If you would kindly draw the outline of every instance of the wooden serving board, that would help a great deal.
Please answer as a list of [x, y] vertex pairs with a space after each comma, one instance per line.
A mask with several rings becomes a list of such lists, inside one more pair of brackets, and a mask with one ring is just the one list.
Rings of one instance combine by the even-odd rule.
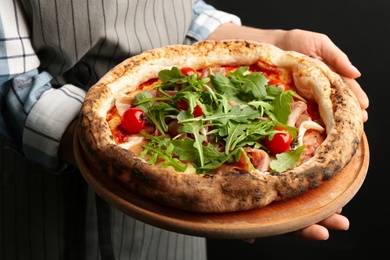
[[88, 183], [96, 192], [100, 196], [113, 206], [130, 216], [151, 225], [175, 232], [196, 236], [212, 238], [241, 239], [262, 237], [282, 234], [298, 230], [320, 221], [331, 215], [344, 206], [355, 196], [363, 183], [367, 173], [369, 164], [369, 147], [366, 135], [363, 136], [361, 144], [357, 152], [348, 165], [332, 179], [321, 184], [318, 188], [310, 190], [295, 198], [280, 202], [274, 203], [259, 209], [228, 213], [209, 214], [189, 212], [161, 205], [149, 199], [136, 195], [115, 182], [91, 163], [85, 155], [81, 147], [77, 134], [74, 140], [74, 145], [76, 160], [82, 174]]

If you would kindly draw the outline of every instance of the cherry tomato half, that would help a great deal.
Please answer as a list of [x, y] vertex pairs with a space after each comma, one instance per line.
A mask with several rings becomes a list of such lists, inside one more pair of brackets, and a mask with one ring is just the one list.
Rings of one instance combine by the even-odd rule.
[[196, 105], [194, 109], [193, 115], [195, 116], [193, 117], [198, 117], [203, 115], [203, 113], [202, 108], [198, 105]]
[[[268, 149], [274, 154], [279, 154], [287, 151], [290, 150], [290, 146], [293, 140], [293, 137], [291, 133], [276, 133], [273, 137], [271, 141], [268, 136], [265, 139], [265, 144]], [[288, 129], [284, 128], [286, 127], [276, 126], [275, 129], [276, 130], [284, 131]]]
[[121, 118], [121, 124], [124, 129], [129, 133], [132, 134], [136, 134], [140, 132], [143, 129], [146, 122], [146, 116], [143, 110], [138, 108], [129, 108], [129, 109], [125, 111]]
[[194, 68], [190, 67], [182, 67], [184, 68], [180, 68], [182, 69], [180, 70], [183, 75], [186, 76], [190, 76], [194, 74], [197, 74], [197, 72]]
[[[189, 107], [188, 103], [184, 100], [182, 99], [178, 101], [176, 105], [176, 108], [180, 110], [184, 110], [188, 111]], [[198, 117], [202, 115], [203, 115], [203, 113], [202, 108], [198, 105], [196, 105], [193, 113], [194, 117]]]

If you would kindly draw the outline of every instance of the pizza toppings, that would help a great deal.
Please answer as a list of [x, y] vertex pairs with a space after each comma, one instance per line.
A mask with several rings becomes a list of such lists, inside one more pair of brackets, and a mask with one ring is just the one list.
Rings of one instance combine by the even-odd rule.
[[[130, 134], [139, 134], [148, 141], [143, 144], [144, 150], [138, 155], [152, 164], [158, 164], [162, 167], [170, 166], [183, 173], [191, 163], [197, 173], [221, 172], [233, 168], [237, 171], [246, 172], [256, 170], [264, 172], [269, 171], [283, 171], [299, 163], [304, 144], [300, 143], [301, 149], [296, 149], [293, 141], [297, 139], [298, 130], [295, 125], [298, 120], [310, 120], [305, 101], [286, 83], [272, 75], [273, 79], [268, 79], [259, 67], [252, 66], [220, 67], [205, 68], [198, 71], [190, 67], [165, 69], [159, 72], [159, 77], [150, 84], [145, 84], [136, 91], [120, 96], [116, 103], [116, 107], [129, 108], [121, 114], [122, 120], [121, 126]], [[142, 131], [147, 120], [155, 131]]]

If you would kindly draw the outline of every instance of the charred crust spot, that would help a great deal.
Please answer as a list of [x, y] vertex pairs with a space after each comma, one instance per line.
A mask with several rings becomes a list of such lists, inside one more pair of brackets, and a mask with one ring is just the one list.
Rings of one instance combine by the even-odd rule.
[[158, 202], [162, 203], [166, 203], [166, 201], [165, 196], [164, 196], [160, 194], [155, 194], [157, 195], [153, 196], [153, 199], [157, 201]]
[[355, 137], [353, 141], [354, 148], [354, 152], [355, 154], [358, 147], [360, 144], [360, 139], [357, 137]]
[[132, 178], [142, 181], [150, 181], [150, 179], [148, 175], [148, 171], [145, 169], [147, 166], [144, 162], [137, 158], [133, 158], [132, 161], [133, 159], [134, 164], [130, 167], [129, 168]]
[[208, 179], [214, 179], [215, 177], [215, 175], [209, 174], [205, 174], [204, 173], [203, 178]]
[[285, 199], [294, 197], [299, 195], [303, 193], [307, 189], [306, 180], [307, 178], [302, 174], [296, 174], [295, 172], [291, 171], [290, 172], [286, 174], [281, 177], [279, 177], [280, 185], [278, 185], [278, 196]]
[[241, 199], [245, 200], [250, 197], [253, 198], [257, 198], [254, 200], [261, 200], [264, 195], [261, 186], [255, 185], [259, 180], [255, 175], [247, 173], [236, 173], [232, 172], [223, 175], [224, 181], [220, 183], [221, 190], [231, 198], [236, 199]]
[[[324, 163], [326, 161], [326, 157], [322, 156], [318, 156], [317, 162], [318, 161], [320, 163]], [[327, 153], [325, 152], [323, 153], [321, 154], [323, 154]]]
[[143, 181], [148, 181], [148, 179], [147, 175], [146, 175], [142, 172], [143, 171], [135, 167], [131, 169], [131, 174], [133, 178]]
[[258, 194], [253, 196], [254, 201], [258, 202], [259, 201], [263, 198], [263, 194]]
[[326, 151], [331, 151], [335, 148], [331, 145], [327, 145], [326, 147]]
[[229, 173], [225, 173], [225, 175], [233, 176], [235, 177], [239, 177], [245, 175], [249, 176], [250, 177], [255, 177], [247, 172], [227, 172]]
[[310, 189], [318, 187], [321, 183], [321, 181], [316, 179], [311, 182], [310, 183], [309, 188], [312, 188]]

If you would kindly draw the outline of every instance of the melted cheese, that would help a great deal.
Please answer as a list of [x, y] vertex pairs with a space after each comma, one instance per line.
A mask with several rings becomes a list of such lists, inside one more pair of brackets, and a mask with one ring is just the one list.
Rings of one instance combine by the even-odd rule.
[[125, 149], [131, 150], [132, 152], [138, 156], [139, 156], [143, 149], [143, 145], [146, 141], [144, 137], [140, 136], [133, 136], [129, 137], [127, 142], [118, 145], [121, 147]]
[[307, 130], [311, 129], [316, 130], [322, 133], [325, 129], [322, 126], [315, 122], [310, 120], [309, 120], [302, 122], [300, 126], [299, 125], [298, 136], [298, 142], [297, 147], [303, 145], [303, 137], [305, 134]]

